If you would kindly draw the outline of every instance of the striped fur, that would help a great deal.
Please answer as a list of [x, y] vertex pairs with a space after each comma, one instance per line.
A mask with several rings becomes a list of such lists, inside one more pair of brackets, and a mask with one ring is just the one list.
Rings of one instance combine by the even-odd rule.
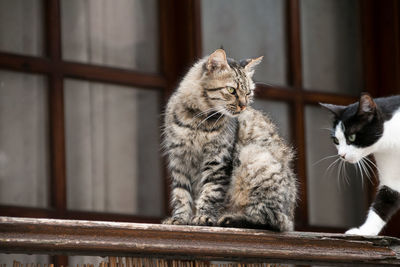
[[249, 107], [255, 86], [251, 78], [253, 74], [253, 67], [260, 62], [261, 58], [243, 61], [239, 63], [226, 58], [225, 52], [219, 48], [214, 53], [195, 64], [184, 78], [176, 92], [171, 97], [166, 108], [163, 146], [168, 157], [172, 182], [171, 203], [173, 210], [172, 216], [163, 222], [169, 224], [217, 225], [231, 227], [239, 227], [262, 228], [280, 231], [293, 230], [293, 216], [296, 197], [296, 180], [290, 166], [293, 154], [278, 135], [275, 127], [265, 115]]

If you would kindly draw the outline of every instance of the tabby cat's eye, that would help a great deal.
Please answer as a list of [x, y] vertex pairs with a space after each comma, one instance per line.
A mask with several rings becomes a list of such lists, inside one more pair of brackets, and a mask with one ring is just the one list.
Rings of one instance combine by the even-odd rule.
[[234, 94], [235, 92], [235, 88], [228, 86], [227, 89], [230, 94]]
[[353, 134], [349, 136], [348, 139], [350, 142], [354, 142], [356, 138], [356, 134]]
[[332, 139], [335, 145], [339, 145], [339, 141], [336, 137], [332, 137]]

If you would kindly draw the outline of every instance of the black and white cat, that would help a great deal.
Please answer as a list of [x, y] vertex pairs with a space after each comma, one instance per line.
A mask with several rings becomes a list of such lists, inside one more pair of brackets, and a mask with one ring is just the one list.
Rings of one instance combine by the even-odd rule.
[[343, 160], [354, 164], [371, 154], [374, 155], [379, 175], [380, 185], [374, 201], [370, 208], [366, 221], [359, 227], [348, 230], [345, 234], [368, 235], [377, 235], [382, 229], [390, 218], [400, 207], [400, 96], [396, 96], [373, 99], [368, 93], [363, 93], [360, 98], [358, 103], [354, 103], [348, 106], [340, 106], [329, 104], [320, 104], [324, 107], [331, 111], [334, 115], [334, 119], [332, 133], [332, 139], [338, 151], [338, 154]]

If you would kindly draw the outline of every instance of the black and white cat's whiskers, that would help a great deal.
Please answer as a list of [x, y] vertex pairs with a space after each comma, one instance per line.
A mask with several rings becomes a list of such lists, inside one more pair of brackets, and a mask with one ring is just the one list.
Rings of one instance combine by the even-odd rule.
[[[364, 187], [365, 180], [364, 177], [368, 179], [370, 183], [374, 184], [373, 179], [372, 181], [372, 176], [375, 172], [374, 168], [376, 168], [378, 172], [379, 170], [375, 163], [367, 157], [362, 157], [359, 161], [351, 165], [355, 166], [355, 170], [360, 173], [362, 183], [362, 187]], [[316, 162], [315, 164], [317, 164], [322, 161], [333, 157], [339, 157], [333, 162], [328, 167], [326, 171], [330, 170], [328, 169], [332, 167], [333, 167], [337, 164], [339, 164], [338, 169], [338, 180], [340, 180], [340, 175], [341, 175], [349, 186], [349, 176], [346, 170], [346, 165], [348, 162], [338, 155], [337, 154], [335, 155], [329, 156], [322, 159]], [[331, 129], [327, 128], [323, 128], [321, 129], [332, 131]]]
[[336, 154], [334, 155], [330, 155], [323, 158], [313, 163], [313, 167], [314, 166], [322, 162], [323, 161], [324, 161], [333, 157], [338, 157], [338, 155]]
[[[357, 166], [356, 169], [357, 173], [359, 172], [361, 176], [362, 186], [364, 189], [364, 177], [363, 172], [365, 172], [364, 168], [363, 167], [360, 162], [357, 162], [356, 165]], [[367, 176], [368, 178], [368, 175]]]
[[341, 159], [339, 168], [341, 171], [341, 176], [344, 177], [344, 180], [348, 187], [350, 185], [348, 173], [347, 175], [346, 164], [346, 162], [342, 160]]
[[[347, 185], [350, 185], [349, 179], [350, 179], [346, 168], [348, 163], [342, 158], [336, 154], [334, 155], [330, 155], [323, 158], [314, 163], [313, 166], [317, 165], [322, 162], [336, 157], [336, 159], [330, 163], [324, 172], [324, 177], [332, 171], [337, 165], [337, 173], [338, 187], [340, 190], [340, 178], [343, 178]], [[373, 179], [372, 181], [372, 176], [375, 172], [374, 167], [379, 173], [379, 170], [374, 162], [369, 159], [365, 157], [355, 164], [355, 169], [357, 173], [359, 172], [361, 177], [362, 187], [364, 188], [365, 181], [364, 177], [369, 180], [370, 183], [374, 184]]]
[[321, 163], [326, 160], [330, 159], [334, 157], [336, 157], [336, 159], [328, 165], [328, 166], [324, 172], [324, 177], [327, 177], [326, 173], [327, 174], [331, 173], [331, 167], [336, 165], [340, 159], [341, 158], [337, 155], [331, 155], [324, 157], [313, 163], [313, 166], [315, 166]]
[[367, 177], [371, 183], [373, 183], [372, 178], [373, 173], [374, 175], [374, 171], [373, 169], [370, 165], [369, 161], [367, 161], [367, 158], [363, 158], [358, 162], [358, 165], [362, 167]]
[[[400, 154], [400, 96], [396, 96], [384, 98], [373, 99], [369, 95], [365, 93], [361, 95], [358, 103], [354, 103], [348, 106], [340, 106], [329, 104], [320, 104], [334, 114], [334, 118], [332, 139], [338, 150], [338, 154], [346, 161], [353, 164], [360, 173], [363, 182], [367, 179], [372, 183], [376, 173], [379, 177], [379, 189], [375, 199], [370, 208], [366, 221], [360, 227], [351, 229], [346, 234], [371, 235], [377, 235], [382, 229], [390, 218], [400, 207], [400, 168], [398, 161]], [[347, 179], [342, 169], [345, 163], [339, 163], [339, 172]], [[374, 155], [375, 162], [369, 158], [369, 155]]]
[[364, 185], [364, 177], [363, 173], [364, 173], [366, 177], [372, 185], [374, 183], [372, 179], [372, 175], [374, 175], [374, 171], [372, 167], [370, 165], [370, 161], [369, 159], [365, 157], [366, 158], [361, 158], [361, 160], [356, 163], [356, 167], [357, 166], [359, 170], [361, 175], [361, 179]]
[[327, 168], [324, 173], [324, 177], [327, 174], [332, 173], [333, 169], [334, 166], [338, 165], [337, 172], [337, 187], [340, 192], [341, 186], [341, 182], [340, 184], [341, 178], [340, 180], [340, 175], [342, 172], [342, 166], [343, 162], [340, 157], [336, 155], [337, 157], [337, 159], [332, 162]]
[[326, 177], [331, 176], [326, 174], [331, 174], [334, 169], [335, 166], [338, 166], [337, 171], [337, 180], [338, 184], [337, 186], [340, 192], [341, 187], [340, 184], [340, 178], [343, 177], [345, 182], [349, 185], [348, 177], [347, 172], [345, 166], [346, 163], [340, 156], [336, 155], [331, 155], [323, 158], [314, 163], [313, 166], [314, 166], [324, 161], [332, 158], [336, 158], [335, 160], [331, 162], [325, 170], [323, 176]]

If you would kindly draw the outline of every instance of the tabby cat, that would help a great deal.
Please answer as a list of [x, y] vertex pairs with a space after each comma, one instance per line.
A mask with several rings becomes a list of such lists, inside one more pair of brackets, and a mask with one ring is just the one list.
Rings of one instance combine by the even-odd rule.
[[263, 57], [236, 62], [232, 59], [227, 59], [224, 50], [218, 49], [209, 56], [202, 59], [192, 67], [168, 102], [165, 116], [164, 147], [169, 160], [169, 168], [172, 180], [171, 202], [173, 210], [172, 216], [163, 222], [167, 224], [214, 225], [228, 227], [260, 228], [281, 231], [292, 230], [297, 189], [295, 176], [291, 167], [293, 152], [278, 135], [276, 128], [267, 116], [249, 107], [253, 97], [255, 85], [252, 79], [254, 68]]
[[338, 155], [345, 161], [355, 164], [374, 164], [366, 157], [373, 154], [375, 159], [380, 181], [379, 188], [374, 201], [369, 211], [366, 221], [362, 226], [348, 230], [346, 234], [369, 235], [377, 235], [382, 229], [390, 218], [400, 207], [400, 96], [373, 99], [369, 94], [365, 93], [361, 95], [358, 103], [354, 103], [348, 106], [340, 106], [329, 104], [320, 104], [334, 113], [334, 118], [332, 134], [332, 139], [338, 151]]

